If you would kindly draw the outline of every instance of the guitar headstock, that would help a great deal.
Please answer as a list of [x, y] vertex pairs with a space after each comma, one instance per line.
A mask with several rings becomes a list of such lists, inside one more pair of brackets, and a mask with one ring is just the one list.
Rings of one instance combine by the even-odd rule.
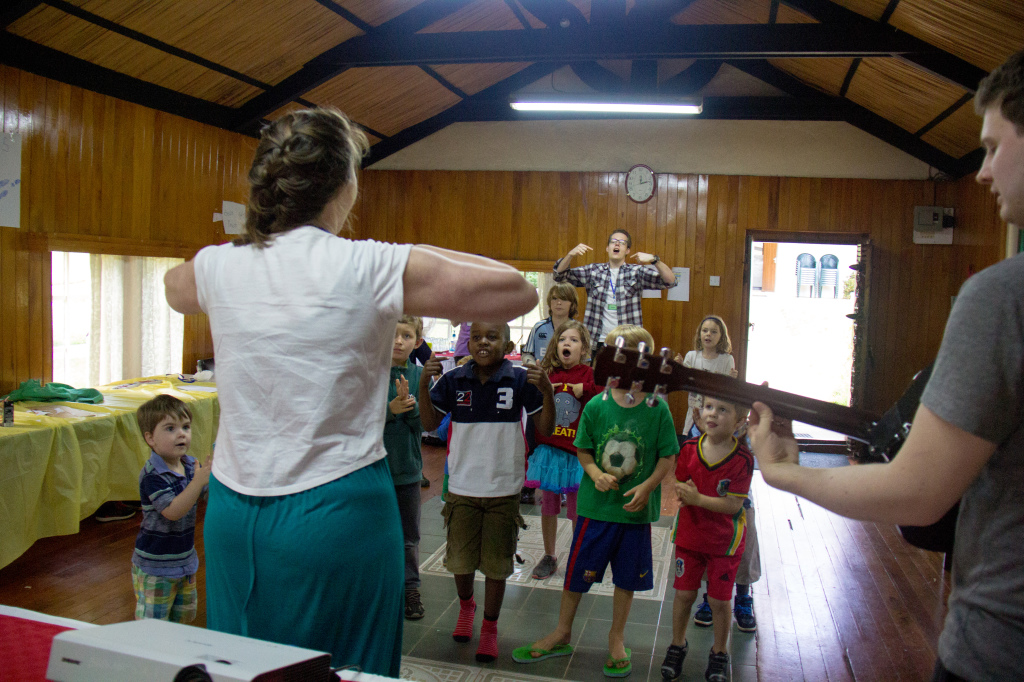
[[674, 361], [671, 349], [663, 347], [656, 356], [640, 345], [637, 350], [625, 349], [621, 337], [614, 346], [604, 346], [595, 357], [594, 368], [595, 382], [606, 387], [605, 398], [610, 388], [628, 388], [627, 400], [641, 392], [650, 393], [649, 404], [674, 391], [684, 390], [715, 397], [749, 407], [756, 401], [771, 405], [776, 417], [810, 424], [841, 433], [860, 443], [872, 444], [878, 441], [878, 434], [873, 432], [878, 416], [869, 412], [745, 382], [735, 378], [684, 366]]

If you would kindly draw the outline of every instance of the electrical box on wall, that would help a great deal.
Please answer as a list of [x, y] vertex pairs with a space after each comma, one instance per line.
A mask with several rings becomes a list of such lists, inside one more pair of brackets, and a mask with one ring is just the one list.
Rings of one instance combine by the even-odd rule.
[[934, 206], [915, 206], [913, 222], [913, 241], [917, 244], [952, 244], [952, 236], [955, 223], [955, 212], [953, 208]]

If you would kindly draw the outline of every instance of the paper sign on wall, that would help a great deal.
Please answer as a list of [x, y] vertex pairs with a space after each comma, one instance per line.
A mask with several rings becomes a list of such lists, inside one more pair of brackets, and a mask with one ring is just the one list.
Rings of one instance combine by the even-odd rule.
[[223, 221], [225, 234], [240, 234], [244, 233], [245, 216], [246, 211], [245, 205], [239, 203], [227, 201], [222, 201], [222, 213], [213, 213], [213, 222]]
[[652, 289], [644, 289], [642, 292], [642, 298], [656, 298], [660, 299], [662, 290], [658, 289], [650, 290]]
[[667, 300], [674, 301], [689, 301], [690, 277], [690, 269], [683, 267], [673, 267], [672, 270], [675, 275], [677, 283], [676, 286], [667, 290]]
[[20, 224], [21, 157], [21, 136], [17, 133], [0, 133], [0, 226], [19, 228]]

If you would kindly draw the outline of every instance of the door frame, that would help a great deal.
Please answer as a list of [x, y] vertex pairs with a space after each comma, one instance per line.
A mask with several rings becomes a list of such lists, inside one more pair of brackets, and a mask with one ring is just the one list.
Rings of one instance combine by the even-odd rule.
[[[753, 242], [798, 243], [852, 245], [861, 247], [864, 260], [863, 285], [857, 293], [858, 301], [864, 306], [857, 306], [857, 332], [859, 344], [855, 346], [854, 364], [861, 358], [861, 367], [868, 369], [867, 359], [870, 353], [867, 343], [869, 291], [872, 253], [870, 235], [866, 233], [844, 232], [810, 232], [763, 230], [747, 230], [745, 236], [743, 285], [741, 311], [740, 347], [737, 358], [739, 377], [745, 380], [749, 325], [752, 248]], [[864, 396], [865, 371], [858, 376], [851, 367], [851, 406], [860, 407]], [[800, 445], [813, 445], [818, 452], [846, 452], [846, 445], [837, 445], [832, 441], [815, 441], [799, 439]]]

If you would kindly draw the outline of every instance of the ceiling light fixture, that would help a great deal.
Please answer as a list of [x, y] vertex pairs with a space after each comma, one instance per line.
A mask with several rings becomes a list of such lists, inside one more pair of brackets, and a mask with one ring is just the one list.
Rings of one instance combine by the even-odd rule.
[[519, 111], [600, 113], [626, 114], [695, 115], [702, 113], [702, 98], [656, 98], [633, 97], [629, 98], [609, 96], [598, 98], [591, 96], [568, 96], [532, 95], [518, 97], [509, 103], [512, 108]]

